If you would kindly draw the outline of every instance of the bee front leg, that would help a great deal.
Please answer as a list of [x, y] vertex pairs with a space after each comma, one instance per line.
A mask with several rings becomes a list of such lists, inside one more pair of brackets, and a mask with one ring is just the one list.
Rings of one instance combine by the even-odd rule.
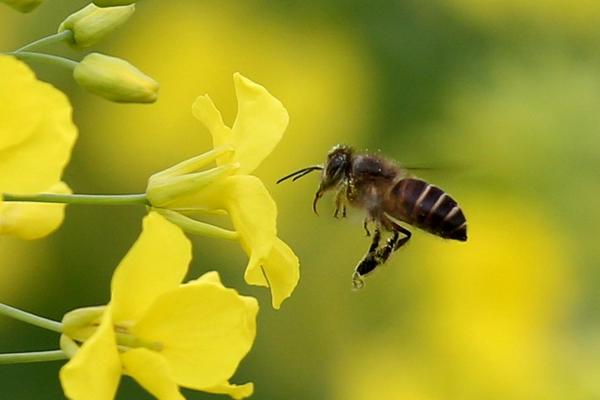
[[336, 195], [335, 202], [336, 207], [334, 213], [334, 218], [339, 218], [339, 213], [341, 209], [342, 212], [342, 218], [346, 218], [346, 209], [345, 200], [346, 202], [345, 194], [345, 190], [343, 189], [338, 191]]
[[363, 227], [366, 233], [366, 235], [368, 238], [371, 234], [368, 228], [368, 223], [370, 222], [369, 218], [365, 218], [363, 222]]

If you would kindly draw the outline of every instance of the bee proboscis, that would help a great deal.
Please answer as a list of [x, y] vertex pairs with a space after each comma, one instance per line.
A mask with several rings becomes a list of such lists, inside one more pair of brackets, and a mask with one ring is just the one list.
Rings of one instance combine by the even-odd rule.
[[[414, 177], [396, 163], [378, 155], [356, 152], [351, 147], [344, 145], [336, 145], [329, 151], [325, 164], [304, 168], [279, 179], [277, 184], [290, 178], [294, 181], [313, 171], [321, 171], [321, 180], [313, 201], [313, 209], [317, 214], [317, 203], [324, 193], [332, 190], [336, 190], [334, 217], [346, 217], [346, 206], [349, 205], [366, 211], [364, 227], [369, 237], [368, 223], [375, 223], [375, 228], [371, 244], [367, 253], [357, 265], [352, 278], [354, 288], [358, 289], [364, 287], [364, 277], [388, 260], [392, 253], [408, 242], [411, 237], [411, 232], [399, 223], [404, 222], [443, 238], [463, 241], [467, 241], [467, 224], [465, 216], [455, 200], [441, 189], [422, 180]], [[391, 236], [384, 244], [380, 245], [382, 230], [390, 232]]]

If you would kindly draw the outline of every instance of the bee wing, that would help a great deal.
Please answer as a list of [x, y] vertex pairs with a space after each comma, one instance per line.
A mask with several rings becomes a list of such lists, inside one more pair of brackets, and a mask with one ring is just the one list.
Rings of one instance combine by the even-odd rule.
[[426, 165], [401, 165], [401, 168], [409, 172], [420, 172], [424, 171], [428, 172], [445, 173], [459, 173], [464, 172], [471, 169], [467, 165], [463, 164], [450, 164]]

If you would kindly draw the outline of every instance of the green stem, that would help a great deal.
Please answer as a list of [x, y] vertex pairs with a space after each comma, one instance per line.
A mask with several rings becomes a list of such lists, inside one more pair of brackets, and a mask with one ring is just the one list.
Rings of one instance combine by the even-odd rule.
[[67, 30], [42, 38], [30, 43], [25, 45], [18, 49], [14, 52], [20, 52], [46, 46], [56, 43], [64, 41], [73, 42], [73, 32], [67, 29]]
[[31, 202], [54, 203], [79, 204], [96, 205], [129, 205], [133, 204], [142, 205], [150, 205], [147, 199], [145, 193], [139, 194], [115, 195], [98, 195], [76, 194], [57, 194], [45, 193], [30, 195], [19, 195], [6, 193], [2, 195], [2, 201], [13, 202]]
[[0, 365], [5, 364], [27, 363], [48, 361], [63, 360], [68, 358], [66, 354], [60, 350], [53, 350], [51, 351], [28, 352], [18, 353], [10, 353], [0, 354]]
[[48, 64], [66, 68], [72, 71], [78, 64], [78, 62], [70, 59], [58, 56], [42, 53], [22, 51], [16, 51], [7, 53], [8, 55], [12, 55], [20, 59], [28, 61], [39, 61], [44, 62]]
[[42, 328], [60, 333], [62, 333], [62, 324], [58, 322], [38, 316], [16, 308], [0, 303], [0, 314], [28, 323], [32, 325], [37, 326]]

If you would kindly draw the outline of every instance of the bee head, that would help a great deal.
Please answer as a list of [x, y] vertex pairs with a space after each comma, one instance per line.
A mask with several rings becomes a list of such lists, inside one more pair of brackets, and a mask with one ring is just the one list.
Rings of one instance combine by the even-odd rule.
[[280, 183], [291, 178], [295, 181], [313, 171], [322, 170], [321, 181], [313, 202], [313, 211], [317, 212], [316, 207], [318, 200], [322, 197], [325, 192], [334, 188], [340, 184], [350, 171], [350, 167], [353, 150], [349, 146], [343, 145], [336, 145], [329, 151], [325, 165], [317, 165], [304, 168], [285, 176], [276, 182]]
[[313, 210], [317, 215], [317, 203], [324, 193], [338, 186], [346, 177], [350, 170], [351, 157], [353, 150], [349, 147], [345, 145], [336, 145], [329, 151], [326, 163], [323, 169], [320, 184], [313, 201]]
[[335, 145], [329, 152], [327, 156], [327, 160], [322, 173], [321, 182], [319, 190], [324, 192], [337, 186], [346, 176], [350, 168], [350, 162], [353, 150], [349, 147], [345, 145]]

